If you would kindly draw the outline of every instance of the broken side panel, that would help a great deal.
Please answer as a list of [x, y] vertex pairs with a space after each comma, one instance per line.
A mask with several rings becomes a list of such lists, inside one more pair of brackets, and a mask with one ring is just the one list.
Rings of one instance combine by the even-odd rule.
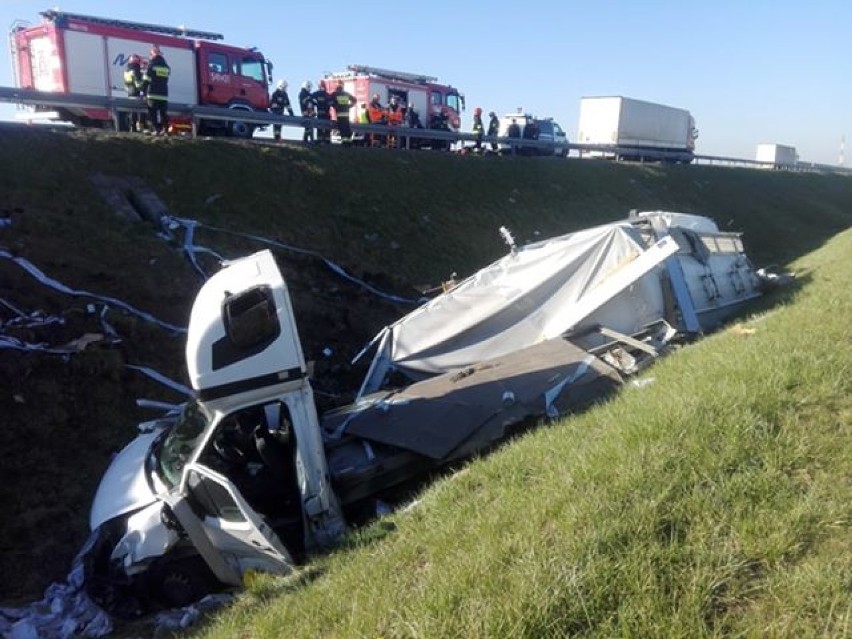
[[354, 410], [341, 412], [324, 424], [325, 430], [338, 436], [347, 435], [413, 452], [440, 463], [468, 456], [504, 439], [513, 428], [526, 422], [576, 411], [605, 396], [622, 383], [617, 371], [589, 353], [561, 338], [550, 340], [413, 384], [400, 391], [383, 393], [363, 400]]

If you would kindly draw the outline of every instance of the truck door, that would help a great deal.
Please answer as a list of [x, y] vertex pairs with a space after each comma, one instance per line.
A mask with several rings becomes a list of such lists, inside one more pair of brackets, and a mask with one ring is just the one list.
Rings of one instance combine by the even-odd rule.
[[195, 547], [217, 577], [225, 584], [242, 585], [245, 573], [251, 569], [284, 574], [291, 572], [294, 563], [289, 553], [275, 533], [247, 503], [231, 481], [222, 475], [200, 464], [187, 464], [183, 488], [168, 494], [165, 499]]
[[212, 105], [227, 106], [233, 92], [231, 85], [230, 63], [226, 52], [218, 51], [205, 48], [199, 50], [199, 75], [201, 80], [200, 95], [200, 103], [206, 105]]

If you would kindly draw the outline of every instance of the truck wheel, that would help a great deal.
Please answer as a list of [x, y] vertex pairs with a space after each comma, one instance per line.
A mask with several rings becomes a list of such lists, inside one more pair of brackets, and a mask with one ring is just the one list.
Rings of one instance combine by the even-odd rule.
[[170, 608], [186, 606], [200, 599], [221, 586], [205, 562], [200, 556], [195, 555], [177, 559], [165, 558], [152, 568], [149, 578], [148, 586], [151, 597], [162, 605]]
[[232, 121], [228, 127], [232, 137], [243, 139], [249, 139], [253, 136], [254, 127], [247, 123], [240, 121]]

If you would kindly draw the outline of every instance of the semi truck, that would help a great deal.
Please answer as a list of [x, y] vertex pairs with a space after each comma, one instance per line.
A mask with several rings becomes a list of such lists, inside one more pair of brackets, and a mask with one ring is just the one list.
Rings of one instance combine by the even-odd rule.
[[458, 132], [461, 125], [461, 114], [465, 107], [464, 95], [450, 85], [439, 83], [436, 77], [416, 73], [397, 71], [372, 66], [352, 64], [348, 66], [346, 71], [327, 74], [324, 79], [329, 86], [329, 90], [333, 90], [339, 80], [343, 81], [344, 89], [356, 98], [357, 104], [349, 115], [353, 122], [358, 122], [356, 109], [368, 104], [374, 95], [378, 95], [382, 104], [386, 106], [395, 97], [403, 108], [413, 104], [425, 128], [445, 128]]
[[[268, 87], [271, 81], [271, 64], [259, 51], [222, 44], [223, 35], [215, 33], [49, 10], [41, 13], [42, 23], [34, 26], [20, 21], [14, 24], [10, 33], [14, 78], [17, 88], [46, 92], [112, 98], [126, 98], [123, 73], [130, 56], [135, 54], [144, 60], [153, 44], [157, 45], [171, 68], [169, 83], [169, 104], [225, 107], [236, 111], [266, 111], [269, 105]], [[51, 119], [67, 121], [79, 126], [115, 126], [114, 113], [106, 108], [36, 106], [35, 110]], [[200, 123], [201, 132], [208, 134], [222, 133], [245, 138], [252, 136], [254, 126], [235, 120], [207, 120]], [[188, 119], [174, 118], [175, 125], [187, 125]]]
[[789, 169], [795, 167], [798, 161], [798, 155], [795, 147], [778, 144], [758, 144], [756, 154], [756, 161], [764, 163], [764, 168], [781, 169]]
[[694, 119], [688, 110], [621, 96], [581, 97], [577, 140], [578, 144], [607, 146], [611, 148], [580, 149], [581, 157], [602, 157], [621, 160], [658, 161], [689, 163], [694, 159], [695, 141], [698, 135]]

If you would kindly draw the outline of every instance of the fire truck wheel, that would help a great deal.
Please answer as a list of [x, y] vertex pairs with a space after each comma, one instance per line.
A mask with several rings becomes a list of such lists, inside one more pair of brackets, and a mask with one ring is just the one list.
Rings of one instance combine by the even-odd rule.
[[240, 121], [231, 121], [229, 128], [232, 137], [243, 139], [250, 139], [253, 134], [254, 127], [247, 123]]

